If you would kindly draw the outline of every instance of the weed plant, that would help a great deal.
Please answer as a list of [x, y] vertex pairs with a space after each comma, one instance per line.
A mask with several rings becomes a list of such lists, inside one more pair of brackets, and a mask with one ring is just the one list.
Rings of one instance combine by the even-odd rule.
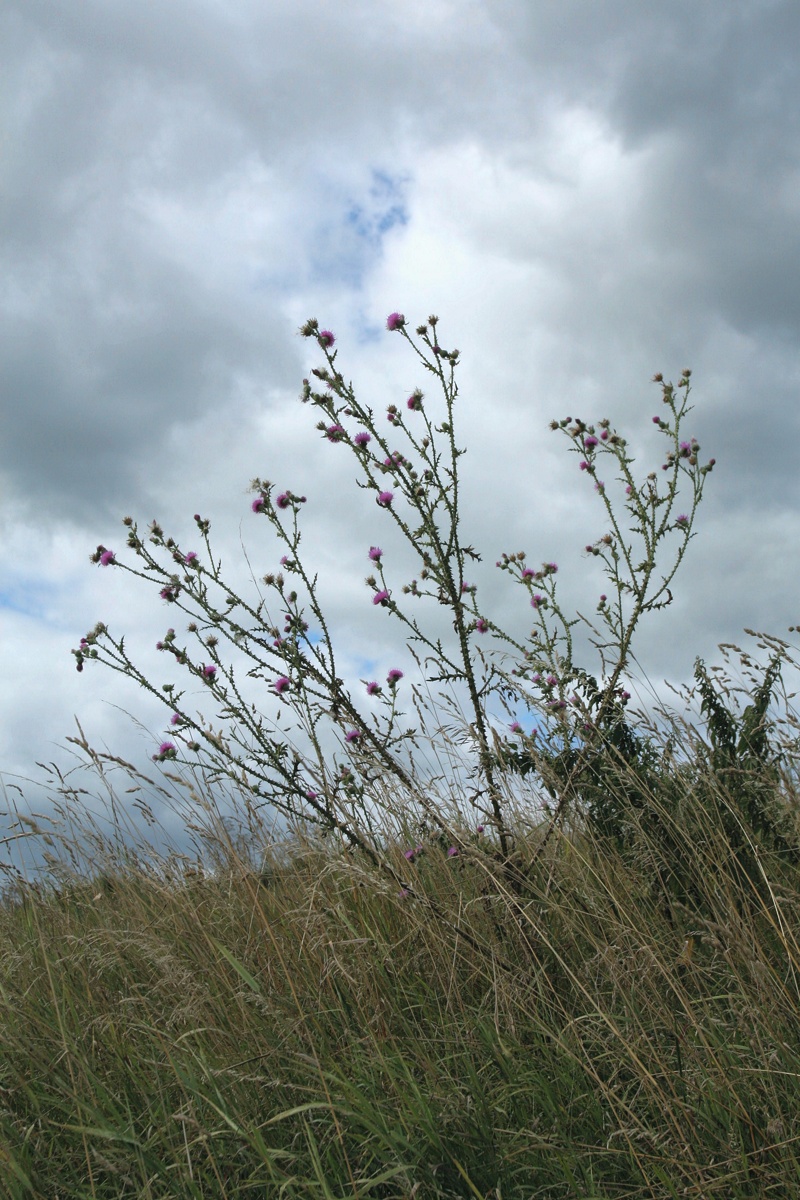
[[[387, 327], [405, 339], [441, 394], [439, 416], [418, 389], [379, 421], [337, 369], [333, 335], [310, 320], [301, 330], [325, 355], [302, 397], [319, 410], [322, 437], [355, 455], [362, 485], [419, 556], [418, 574], [398, 587], [382, 548], [366, 546], [368, 601], [403, 623], [417, 670], [347, 685], [300, 545], [303, 496], [254, 480], [253, 519], [267, 520], [284, 547], [280, 568], [265, 576], [253, 602], [227, 587], [211, 550], [208, 519], [195, 518], [203, 552], [178, 546], [155, 521], [146, 536], [126, 517], [131, 564], [101, 545], [93, 561], [146, 581], [185, 623], [159, 642], [188, 684], [149, 681], [118, 633], [98, 624], [74, 651], [78, 668], [103, 662], [164, 700], [170, 723], [151, 774], [90, 746], [79, 728], [72, 771], [51, 770], [51, 812], [31, 817], [7, 788], [20, 837], [42, 844], [47, 871], [36, 881], [10, 874], [0, 909], [0, 1194], [12, 1197], [251, 1197], [527, 1200], [534, 1197], [790, 1197], [800, 1194], [800, 1045], [797, 719], [782, 679], [794, 665], [789, 643], [756, 634], [767, 663], [729, 646], [724, 670], [699, 662], [675, 712], [632, 713], [629, 693], [633, 635], [642, 616], [669, 603], [712, 461], [701, 467], [697, 442], [683, 438], [691, 373], [675, 388], [658, 377], [664, 414], [653, 420], [668, 445], [662, 468], [637, 483], [626, 442], [608, 422], [555, 421], [603, 506], [607, 530], [585, 550], [604, 565], [609, 587], [591, 619], [566, 615], [557, 596], [555, 562], [530, 569], [525, 553], [505, 552], [497, 566], [517, 583], [535, 624], [526, 642], [501, 630], [469, 575], [478, 552], [461, 537], [454, 413], [458, 351], [442, 349], [435, 317], [411, 334], [396, 312]], [[131, 821], [157, 826], [153, 809], [185, 802], [194, 855], [157, 849]], [[594, 674], [574, 661], [574, 627], [587, 626], [600, 663]], [[188, 712], [187, 688], [206, 688], [212, 716]], [[110, 823], [90, 817], [92, 786]]]

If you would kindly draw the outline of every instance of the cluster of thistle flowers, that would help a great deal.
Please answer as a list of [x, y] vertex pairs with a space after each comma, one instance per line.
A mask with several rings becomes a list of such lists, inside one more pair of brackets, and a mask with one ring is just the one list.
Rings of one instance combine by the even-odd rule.
[[[680, 427], [689, 410], [690, 370], [685, 368], [677, 388], [657, 374], [652, 380], [661, 386], [662, 402], [669, 410], [669, 417], [655, 416], [651, 420], [671, 443], [661, 470], [668, 473], [666, 488], [659, 489], [657, 472], [651, 472], [641, 485], [635, 481], [626, 439], [616, 432], [607, 418], [592, 424], [571, 416], [551, 423], [551, 430], [564, 432], [572, 443], [571, 450], [579, 456], [579, 468], [591, 481], [607, 513], [608, 529], [595, 542], [585, 545], [585, 554], [602, 559], [613, 594], [600, 593], [596, 609], [603, 631], [587, 620], [609, 676], [602, 693], [593, 693], [593, 703], [624, 707], [631, 695], [620, 682], [634, 628], [643, 613], [667, 606], [673, 599], [669, 587], [686, 550], [706, 478], [716, 460], [700, 465], [698, 439], [681, 440]], [[579, 684], [585, 673], [573, 664], [571, 628], [577, 621], [568, 619], [559, 606], [555, 588], [556, 563], [548, 563], [536, 572], [526, 565], [524, 552], [503, 556], [496, 566], [514, 575], [529, 588], [538, 625], [531, 633], [533, 647], [522, 650], [522, 662], [511, 675], [536, 686], [552, 714], [563, 714], [570, 708], [582, 715], [578, 727], [583, 734], [594, 731], [587, 696]], [[615, 471], [627, 517], [623, 532], [611, 493], [599, 475], [599, 465], [603, 457]], [[677, 537], [672, 567], [655, 578], [658, 546], [673, 534]], [[690, 511], [672, 516], [683, 476], [692, 490]], [[512, 732], [523, 733], [519, 722], [512, 723]], [[609, 651], [616, 657], [609, 668]], [[629, 534], [639, 539], [634, 546]]]
[[[210, 661], [194, 661], [171, 627], [157, 646], [209, 687], [224, 713], [235, 716], [253, 736], [290, 796], [306, 800], [323, 821], [332, 821], [331, 793], [359, 800], [364, 794], [360, 755], [368, 776], [377, 761], [410, 788], [414, 786], [392, 751], [404, 735], [393, 736], [396, 691], [404, 673], [395, 667], [386, 676], [387, 698], [377, 680], [362, 680], [367, 697], [382, 697], [390, 712], [384, 729], [363, 715], [335, 672], [333, 651], [311, 577], [300, 560], [298, 516], [307, 498], [286, 489], [274, 495], [271, 481], [255, 479], [252, 513], [267, 517], [288, 551], [280, 560], [281, 570], [264, 576], [262, 581], [277, 593], [283, 610], [284, 629], [272, 624], [262, 602], [255, 609], [223, 584], [208, 541], [209, 522], [194, 514], [207, 554], [183, 550], [153, 521], [148, 542], [171, 556], [172, 566], [164, 569], [128, 517], [128, 544], [145, 562], [144, 572], [119, 563], [114, 552], [101, 545], [91, 559], [99, 565], [121, 567], [160, 586], [160, 599], [189, 613], [198, 607], [205, 617], [202, 630], [194, 620], [186, 628], [198, 637]], [[556, 593], [557, 564], [551, 561], [530, 569], [524, 553], [504, 554], [496, 564], [526, 587], [536, 623], [527, 646], [509, 636], [479, 607], [476, 585], [465, 578], [465, 559], [480, 557], [458, 538], [458, 456], [453, 429], [454, 371], [460, 355], [439, 345], [435, 315], [416, 329], [422, 348], [409, 335], [403, 314], [391, 313], [386, 328], [405, 337], [427, 371], [436, 378], [446, 401], [444, 420], [432, 425], [421, 389], [415, 387], [403, 405], [389, 404], [383, 428], [336, 368], [335, 336], [312, 319], [300, 331], [325, 353], [326, 365], [312, 370], [325, 389], [317, 391], [304, 379], [301, 398], [323, 412], [317, 428], [332, 445], [347, 444], [356, 456], [364, 479], [358, 486], [374, 492], [376, 505], [392, 520], [422, 560], [419, 576], [402, 586], [403, 595], [428, 596], [449, 608], [460, 651], [453, 656], [397, 605], [384, 572], [384, 551], [374, 544], [365, 552], [376, 574], [366, 576], [372, 604], [387, 610], [427, 647], [445, 678], [467, 682], [486, 764], [490, 725], [485, 705], [491, 690], [477, 679], [473, 635], [489, 633], [517, 653], [512, 675], [497, 674], [523, 704], [563, 725], [574, 713], [585, 731], [593, 728], [581, 682], [587, 676], [573, 663], [571, 629], [577, 622], [562, 611]], [[671, 419], [653, 418], [672, 445], [662, 469], [672, 472], [665, 493], [659, 493], [654, 472], [641, 487], [634, 482], [625, 442], [604, 419], [594, 426], [570, 417], [551, 426], [566, 433], [581, 457], [580, 470], [592, 479], [609, 516], [610, 530], [585, 550], [603, 559], [617, 599], [601, 596], [598, 608], [610, 640], [594, 644], [617, 652], [603, 696], [617, 704], [629, 699], [621, 681], [633, 629], [642, 613], [658, 606], [687, 545], [704, 478], [714, 462], [699, 467], [697, 440], [679, 440], [689, 388], [688, 370], [677, 390], [657, 376]], [[341, 731], [343, 745], [356, 757], [334, 766], [335, 779], [315, 777], [309, 765], [293, 757], [287, 768], [283, 745], [267, 740], [218, 654], [219, 631], [253, 658], [259, 678], [268, 679], [273, 694], [305, 716], [313, 734], [320, 712], [331, 716]], [[231, 776], [238, 779], [254, 765], [184, 713], [174, 685], [162, 685], [160, 696], [170, 708], [174, 740], [163, 740], [154, 759], [175, 759], [180, 741], [190, 750], [227, 754]], [[630, 516], [645, 545], [645, 557], [637, 566], [618, 522], [606, 485], [596, 475], [603, 454], [615, 457]], [[74, 652], [79, 670], [104, 647], [103, 661], [158, 694], [103, 625], [97, 625]], [[651, 591], [658, 544], [674, 529], [681, 535], [675, 565]], [[694, 491], [691, 511], [670, 519], [682, 472], [688, 474]], [[497, 803], [498, 792], [487, 775], [494, 807], [486, 813], [502, 837], [504, 825]], [[322, 634], [322, 650], [310, 639], [306, 611]], [[296, 577], [307, 598], [285, 582], [287, 574]], [[212, 602], [212, 585], [222, 589], [223, 604]], [[264, 761], [255, 764], [255, 778], [265, 780]], [[447, 451], [439, 449], [437, 435], [446, 438]], [[406, 441], [401, 450], [395, 442], [401, 431]]]
[[[308, 657], [314, 650], [297, 591], [287, 587], [284, 572], [300, 574], [311, 595], [318, 626], [325, 624], [315, 604], [312, 585], [296, 553], [299, 540], [296, 517], [307, 497], [286, 490], [273, 497], [270, 481], [255, 480], [253, 485], [259, 493], [251, 506], [255, 514], [268, 513], [290, 551], [281, 558], [281, 571], [264, 576], [264, 583], [276, 590], [285, 609], [283, 630], [266, 622], [263, 607], [251, 608], [222, 583], [208, 544], [209, 522], [195, 514], [195, 522], [207, 545], [206, 567], [195, 550], [184, 552], [154, 520], [147, 539], [141, 538], [132, 518], [125, 518], [129, 546], [145, 562], [144, 572], [119, 562], [115, 552], [101, 545], [91, 559], [100, 566], [121, 568], [150, 581], [157, 580], [161, 600], [188, 613], [199, 608], [206, 619], [202, 631], [195, 620], [186, 629], [198, 636], [212, 661], [195, 661], [171, 626], [155, 646], [208, 685], [227, 715], [246, 716], [246, 707], [233, 689], [233, 678], [220, 661], [215, 627], [241, 646], [257, 638], [260, 650], [259, 665], [265, 668], [270, 660], [278, 665], [270, 689], [285, 702], [294, 693], [300, 706], [316, 683], [318, 700], [331, 712], [339, 705], [343, 745], [354, 752], [375, 747], [375, 732], [365, 720], [359, 720], [355, 705], [340, 694], [331, 696], [341, 685], [332, 670], [332, 650], [327, 679]], [[160, 698], [173, 709], [170, 723], [173, 740], [162, 740], [153, 759], [162, 762], [177, 758], [180, 743], [193, 752], [210, 749], [213, 754], [229, 749], [180, 709], [183, 696], [172, 684], [163, 684]], [[74, 654], [78, 671], [83, 671], [84, 661], [98, 659], [131, 677], [153, 693], [159, 694], [129, 659], [121, 641], [115, 642], [101, 623], [81, 640]], [[344, 763], [313, 786], [297, 785], [295, 799], [306, 801], [329, 826], [332, 809], [324, 793], [332, 790], [354, 802], [363, 796], [363, 784], [356, 769]], [[385, 687], [389, 694], [390, 722], [394, 714], [395, 693], [405, 674], [394, 666], [386, 676]], [[365, 680], [365, 690], [368, 697], [384, 697], [384, 687], [376, 680]], [[173, 566], [165, 568], [154, 556], [150, 546], [169, 552]], [[223, 588], [224, 605], [214, 606], [209, 594], [213, 583]], [[272, 766], [281, 765], [281, 748], [273, 743]], [[239, 757], [234, 764], [238, 778], [244, 768], [254, 766]], [[369, 557], [374, 563], [382, 552], [372, 546]], [[294, 518], [293, 529], [281, 522], [288, 515]], [[242, 619], [245, 614], [252, 619], [246, 629]]]
[[[385, 416], [393, 439], [401, 432], [417, 461], [409, 457], [408, 449], [398, 449], [380, 429], [372, 410], [361, 403], [336, 367], [335, 336], [330, 330], [319, 330], [318, 322], [312, 318], [299, 330], [304, 337], [314, 337], [327, 356], [327, 366], [313, 369], [312, 373], [325, 387], [324, 391], [314, 390], [308, 378], [303, 381], [302, 399], [320, 409], [325, 415], [316, 427], [329, 442], [348, 444], [357, 455], [367, 482], [358, 485], [375, 491], [375, 504], [390, 511], [396, 525], [420, 553], [422, 565], [420, 575], [402, 586], [401, 593], [415, 597], [430, 596], [444, 604], [453, 604], [451, 581], [444, 576], [430, 537], [436, 512], [443, 503], [447, 509], [447, 494], [457, 486], [453, 472], [442, 468], [442, 457], [435, 444], [436, 433], [449, 436], [452, 462], [463, 452], [453, 445], [452, 413], [449, 409], [444, 420], [433, 426], [428, 415], [423, 390], [415, 387], [402, 406], [389, 403]], [[460, 357], [459, 349], [446, 350], [437, 341], [438, 318], [434, 315], [415, 329], [430, 357], [429, 361], [408, 334], [404, 315], [395, 311], [387, 317], [386, 329], [403, 333], [427, 370], [437, 376], [447, 395], [449, 382]], [[367, 575], [365, 583], [373, 591], [372, 604], [393, 609], [402, 619], [384, 575], [383, 550], [372, 545], [368, 556], [381, 576]], [[401, 494], [421, 518], [421, 524], [413, 530], [396, 505]], [[457, 563], [457, 594], [466, 602], [476, 594], [476, 586], [465, 579]], [[473, 628], [485, 633], [490, 627], [472, 605]], [[418, 435], [409, 420], [412, 413], [422, 428]], [[465, 555], [478, 558], [469, 547]]]

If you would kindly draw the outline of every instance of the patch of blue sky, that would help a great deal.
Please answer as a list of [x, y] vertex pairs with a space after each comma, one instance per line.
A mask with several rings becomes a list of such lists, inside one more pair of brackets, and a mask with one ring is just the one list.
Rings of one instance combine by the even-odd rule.
[[393, 175], [381, 170], [372, 169], [369, 184], [361, 195], [342, 194], [337, 214], [318, 227], [312, 251], [312, 277], [327, 283], [336, 283], [356, 289], [360, 288], [367, 273], [382, 254], [384, 239], [393, 229], [406, 226], [410, 218], [406, 197], [409, 176], [403, 174]]
[[54, 586], [40, 581], [20, 581], [13, 585], [0, 590], [0, 608], [40, 621], [46, 621], [53, 607]]

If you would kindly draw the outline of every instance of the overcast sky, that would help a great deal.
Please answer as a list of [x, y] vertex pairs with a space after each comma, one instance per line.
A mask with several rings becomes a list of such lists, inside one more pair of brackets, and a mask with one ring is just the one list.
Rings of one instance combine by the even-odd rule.
[[481, 582], [504, 616], [531, 622], [521, 600], [491, 567], [501, 552], [524, 548], [534, 561], [559, 560], [565, 597], [591, 611], [600, 585], [581, 549], [605, 531], [602, 513], [566, 444], [547, 429], [553, 417], [609, 418], [632, 441], [645, 475], [664, 455], [650, 419], [660, 408], [654, 372], [676, 379], [691, 366], [696, 407], [686, 428], [717, 461], [671, 608], [642, 627], [637, 658], [654, 684], [689, 680], [696, 654], [718, 663], [717, 643], [741, 640], [744, 626], [783, 635], [800, 617], [797, 562], [800, 543], [800, 286], [800, 7], [791, 0], [424, 0], [267, 3], [263, 0], [72, 0], [6, 0], [0, 20], [1, 283], [0, 594], [4, 686], [0, 691], [0, 770], [9, 778], [37, 775], [36, 761], [70, 761], [62, 748], [77, 716], [94, 745], [146, 761], [164, 717], [144, 693], [100, 668], [77, 674], [69, 649], [100, 618], [159, 669], [152, 645], [171, 621], [164, 605], [121, 573], [88, 563], [98, 542], [124, 552], [123, 515], [160, 522], [188, 546], [197, 510], [211, 518], [214, 543], [234, 579], [245, 579], [240, 536], [258, 573], [275, 567], [265, 525], [250, 513], [249, 480], [259, 474], [309, 496], [303, 515], [308, 559], [318, 571], [352, 676], [409, 662], [385, 611], [373, 609], [363, 581], [367, 547], [387, 536], [380, 512], [355, 490], [350, 455], [319, 439], [312, 412], [297, 402], [302, 378], [320, 357], [296, 330], [309, 315], [336, 332], [340, 369], [375, 406], [403, 399], [422, 379], [406, 346], [383, 329], [387, 313], [400, 309], [414, 326], [436, 311], [444, 344], [461, 349], [459, 434], [466, 447], [464, 526], [486, 560]]

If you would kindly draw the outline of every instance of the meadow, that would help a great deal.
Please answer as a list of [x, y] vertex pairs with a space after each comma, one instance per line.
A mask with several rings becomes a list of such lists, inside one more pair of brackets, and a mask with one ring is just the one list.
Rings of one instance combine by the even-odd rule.
[[[676, 389], [662, 381], [667, 489], [634, 480], [625, 442], [607, 422], [558, 421], [606, 510], [607, 532], [585, 551], [607, 564], [609, 585], [593, 624], [602, 670], [594, 675], [573, 662], [572, 625], [559, 606], [554, 562], [533, 570], [522, 553], [497, 562], [521, 589], [537, 627], [525, 647], [495, 627], [467, 573], [476, 552], [460, 540], [453, 410], [458, 352], [442, 350], [432, 318], [417, 330], [416, 353], [441, 386], [446, 408], [437, 425], [418, 391], [388, 413], [391, 436], [408, 434], [403, 457], [337, 370], [332, 333], [305, 325], [326, 357], [317, 394], [305, 380], [303, 398], [322, 410], [321, 436], [349, 445], [379, 506], [419, 550], [421, 570], [401, 591], [408, 602], [428, 598], [451, 619], [452, 643], [403, 614], [379, 547], [370, 547], [372, 602], [406, 624], [423, 680], [452, 685], [456, 699], [439, 714], [399, 671], [346, 690], [298, 545], [302, 497], [254, 480], [253, 518], [268, 518], [286, 545], [280, 571], [264, 577], [282, 617], [226, 589], [208, 543], [208, 521], [196, 517], [204, 551], [184, 551], [154, 522], [146, 536], [126, 518], [133, 567], [102, 545], [93, 558], [101, 568], [130, 570], [191, 622], [164, 635], [167, 660], [202, 684], [229, 732], [186, 711], [180, 688], [144, 679], [122, 637], [98, 624], [74, 651], [79, 669], [98, 661], [162, 696], [171, 722], [150, 774], [75, 738], [82, 771], [50, 774], [52, 811], [37, 818], [7, 789], [18, 836], [46, 847], [44, 875], [8, 877], [0, 909], [0, 1194], [16, 1199], [230, 1197], [530, 1200], [540, 1198], [790, 1197], [800, 1195], [800, 863], [798, 720], [783, 678], [795, 667], [789, 642], [761, 633], [752, 652], [728, 648], [724, 669], [696, 662], [694, 679], [672, 711], [632, 712], [628, 690], [632, 636], [642, 614], [663, 605], [688, 542], [705, 477], [695, 441], [681, 440], [690, 372]], [[183, 794], [192, 806], [198, 854], [158, 851], [144, 834], [158, 823], [153, 802]], [[245, 704], [241, 676], [223, 652], [225, 637], [273, 699], [294, 713], [296, 736]], [[610, 455], [645, 556], [632, 553], [596, 464]], [[398, 697], [407, 685], [419, 714], [414, 732], [399, 712]], [[422, 771], [419, 744], [435, 747], [441, 771]], [[484, 649], [488, 635], [516, 659], [514, 670]], [[661, 543], [674, 547], [670, 571], [657, 560]], [[386, 325], [412, 342], [400, 313]], [[692, 499], [676, 517], [682, 483]]]

